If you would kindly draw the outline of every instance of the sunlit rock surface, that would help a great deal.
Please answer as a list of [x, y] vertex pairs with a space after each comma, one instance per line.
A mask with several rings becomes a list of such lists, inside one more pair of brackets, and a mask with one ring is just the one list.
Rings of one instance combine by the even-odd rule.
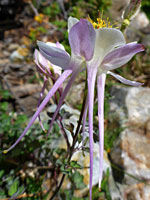
[[131, 23], [131, 26], [136, 29], [140, 29], [145, 28], [149, 25], [149, 21], [145, 13], [144, 12], [140, 12], [136, 15], [138, 16], [135, 16], [135, 17]]
[[127, 37], [128, 42], [139, 41], [145, 46], [147, 47], [150, 43], [150, 25], [149, 20], [146, 15], [145, 13], [140, 11], [134, 19], [132, 20], [130, 25], [125, 32], [125, 33]]
[[[125, 199], [146, 200], [150, 199], [150, 184], [144, 184], [143, 182], [150, 182], [150, 153], [149, 155], [150, 149], [150, 89], [141, 87], [137, 88], [125, 88], [113, 87], [111, 96], [115, 97], [111, 99], [110, 104], [111, 113], [116, 114], [120, 118], [122, 125], [124, 129], [114, 147], [111, 153], [111, 158], [113, 163], [124, 169], [124, 174], [122, 177], [122, 183], [126, 185], [122, 191], [123, 195]], [[119, 179], [117, 176], [114, 178]]]
[[20, 47], [16, 50], [12, 52], [10, 56], [10, 60], [14, 62], [24, 60], [29, 54], [29, 49], [27, 47], [23, 46]]

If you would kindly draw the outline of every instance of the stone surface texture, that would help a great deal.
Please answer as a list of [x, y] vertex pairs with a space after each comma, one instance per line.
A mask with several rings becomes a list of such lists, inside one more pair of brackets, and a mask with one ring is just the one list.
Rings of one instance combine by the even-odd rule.
[[150, 200], [150, 184], [144, 184], [150, 181], [150, 153], [149, 155], [150, 149], [150, 89], [141, 87], [137, 88], [128, 88], [114, 87], [111, 92], [113, 97], [110, 102], [110, 110], [111, 108], [110, 116], [115, 113], [119, 117], [121, 122], [124, 129], [114, 147], [111, 153], [111, 158], [113, 163], [121, 167], [125, 171], [122, 181], [126, 186], [122, 191], [124, 199], [143, 200]]

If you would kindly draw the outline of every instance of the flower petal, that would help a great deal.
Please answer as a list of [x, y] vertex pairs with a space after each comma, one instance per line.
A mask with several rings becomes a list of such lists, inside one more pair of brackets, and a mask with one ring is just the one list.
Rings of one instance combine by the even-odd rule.
[[[48, 42], [46, 42], [47, 45], [59, 48], [65, 51], [65, 47], [60, 43], [57, 41], [56, 43]], [[66, 53], [69, 55], [67, 52]]]
[[45, 66], [49, 65], [48, 64], [47, 60], [43, 57], [41, 53], [36, 49], [35, 49], [34, 53], [33, 57], [34, 55], [34, 60], [38, 68], [39, 71], [40, 69], [40, 73], [41, 72], [46, 75], [47, 75], [47, 73], [45, 69]]
[[141, 52], [145, 50], [144, 46], [142, 44], [138, 44], [134, 42], [133, 43], [129, 43], [122, 46], [112, 51], [107, 55], [105, 57], [103, 61], [102, 62], [102, 66], [101, 64], [102, 69], [106, 70], [106, 71], [118, 68], [120, 67], [129, 61], [136, 53]]
[[72, 72], [71, 70], [68, 70], [64, 71], [62, 75], [58, 78], [54, 85], [49, 92], [38, 108], [37, 110], [28, 124], [24, 131], [14, 144], [8, 149], [3, 151], [5, 152], [3, 153], [6, 153], [15, 147], [25, 135], [36, 119], [39, 115], [40, 113], [44, 108], [49, 101], [49, 100], [54, 94], [60, 86]]
[[34, 53], [35, 60], [38, 62], [44, 67], [48, 65], [48, 61], [46, 60], [44, 56], [42, 56], [42, 54], [36, 49]]
[[71, 48], [72, 51], [76, 56], [83, 57], [87, 60], [89, 60], [93, 57], [95, 42], [96, 37], [96, 33], [91, 23], [88, 21], [84, 19], [82, 19], [72, 27], [69, 33], [69, 41]]
[[98, 76], [97, 82], [98, 98], [98, 115], [99, 131], [99, 152], [100, 150], [99, 157], [100, 162], [99, 171], [100, 169], [99, 174], [100, 172], [99, 177], [99, 189], [101, 186], [102, 177], [103, 167], [103, 159], [104, 143], [104, 94], [105, 84], [106, 74], [100, 74], [102, 75]]
[[85, 138], [85, 131], [86, 121], [88, 106], [88, 97], [87, 95], [86, 99], [84, 111], [83, 116], [83, 120], [82, 133], [82, 146], [83, 146]]
[[[37, 108], [40, 106], [41, 100], [44, 94], [45, 89], [47, 84], [48, 79], [45, 77], [44, 76], [44, 81], [42, 89], [40, 93], [40, 96], [38, 102]], [[40, 115], [39, 113], [38, 120], [39, 118], [39, 123], [43, 131], [45, 131], [45, 129], [42, 123], [40, 116]]]
[[66, 69], [69, 63], [70, 59], [70, 57], [67, 52], [57, 47], [55, 47], [40, 41], [37, 41], [37, 44], [40, 50], [41, 54], [53, 64], [61, 67], [64, 69]]
[[98, 58], [100, 58], [99, 62], [100, 64], [104, 57], [106, 55], [112, 50], [116, 47], [125, 44], [125, 40], [123, 35], [122, 32], [117, 29], [113, 28], [100, 28], [95, 30], [96, 32], [96, 37], [95, 48], [94, 55], [93, 59], [96, 60]]
[[[53, 69], [55, 74], [58, 74], [60, 77], [62, 70], [62, 68], [58, 66], [53, 64], [48, 61], [48, 66], [51, 66]], [[53, 46], [59, 48], [63, 50], [65, 50], [64, 46], [58, 42], [54, 43], [50, 42], [45, 43], [49, 45], [49, 46]]]
[[121, 76], [112, 72], [109, 71], [106, 73], [111, 75], [121, 82], [127, 85], [135, 86], [139, 86], [143, 85], [143, 83], [135, 82], [137, 81], [132, 81], [128, 80]]
[[89, 187], [90, 191], [90, 200], [92, 200], [92, 187], [93, 171], [93, 112], [94, 96], [95, 80], [96, 78], [97, 68], [93, 68], [89, 66], [88, 71], [88, 98], [89, 110], [88, 114], [89, 120], [89, 139], [90, 155], [90, 189]]
[[76, 18], [70, 16], [68, 19], [68, 32], [69, 32], [73, 25], [74, 25], [80, 21]]
[[58, 104], [54, 114], [51, 121], [49, 128], [48, 133], [49, 134], [51, 130], [53, 124], [59, 111], [62, 104], [66, 96], [74, 81], [77, 75], [81, 70], [81, 68], [79, 67], [74, 67], [72, 68], [77, 69], [72, 72], [72, 75], [63, 92], [61, 96]]

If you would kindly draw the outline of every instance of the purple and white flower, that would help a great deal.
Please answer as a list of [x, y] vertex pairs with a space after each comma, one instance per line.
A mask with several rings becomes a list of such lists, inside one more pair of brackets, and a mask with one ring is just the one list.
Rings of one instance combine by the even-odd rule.
[[83, 121], [85, 122], [87, 113], [88, 110], [89, 128], [89, 136], [90, 158], [90, 199], [92, 199], [92, 188], [93, 166], [93, 113], [94, 95], [95, 83], [97, 79], [98, 103], [99, 135], [100, 157], [100, 164], [99, 187], [100, 187], [102, 178], [104, 139], [104, 95], [106, 75], [110, 74], [121, 82], [128, 85], [136, 86], [140, 86], [142, 84], [137, 82], [128, 80], [110, 71], [120, 67], [127, 63], [136, 53], [144, 51], [144, 46], [135, 42], [126, 44], [125, 39], [121, 31], [117, 29], [113, 28], [104, 28], [94, 29], [94, 28], [91, 22], [85, 19], [81, 19], [79, 20], [75, 18], [69, 17], [68, 22], [69, 41], [71, 49], [71, 56], [63, 49], [53, 45], [38, 41], [37, 43], [40, 51], [42, 55], [54, 65], [61, 67], [64, 71], [57, 80], [54, 85], [36, 111], [24, 132], [22, 134], [18, 139], [7, 151], [11, 150], [22, 138], [26, 133], [40, 113], [63, 82], [71, 75], [71, 76], [61, 96], [56, 110], [51, 121], [50, 127], [49, 131], [50, 131], [54, 121], [67, 94], [75, 79], [82, 69], [86, 68], [87, 74], [88, 93], [83, 117]]

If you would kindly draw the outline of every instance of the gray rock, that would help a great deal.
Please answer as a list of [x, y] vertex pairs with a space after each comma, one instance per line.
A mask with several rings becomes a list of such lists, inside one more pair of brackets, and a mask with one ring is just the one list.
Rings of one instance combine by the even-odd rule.
[[19, 45], [17, 43], [13, 43], [9, 45], [8, 48], [9, 51], [13, 51], [19, 48]]
[[129, 187], [126, 187], [124, 195], [124, 199], [127, 200], [149, 200], [150, 198], [150, 187], [148, 182], [147, 185], [143, 183], [137, 183], [139, 184], [135, 184]]
[[14, 50], [10, 56], [11, 61], [14, 61], [23, 60], [24, 58], [19, 52], [15, 50], [15, 52]]
[[144, 125], [150, 118], [150, 90], [149, 88], [145, 88], [139, 87], [138, 88], [132, 87], [122, 87], [118, 86], [116, 87], [112, 87], [110, 94], [111, 94], [110, 105], [110, 116], [115, 115], [116, 115], [119, 117], [122, 124], [123, 126], [127, 120], [128, 121], [129, 121], [135, 124], [135, 123], [139, 125]]
[[114, 87], [113, 86], [110, 92], [111, 97], [110, 102], [110, 117], [109, 117], [110, 119], [115, 117], [117, 118], [119, 117], [121, 123], [123, 126], [124, 121], [126, 121], [127, 117], [127, 110], [125, 106], [125, 98], [127, 94], [128, 90], [128, 88]]
[[[118, 139], [113, 149], [110, 154], [113, 162], [115, 164], [122, 167], [125, 171], [125, 173], [122, 182], [127, 185], [123, 189], [123, 197], [125, 194], [125, 199], [131, 199], [136, 200], [138, 199], [149, 200], [150, 190], [150, 186], [143, 183], [143, 181], [150, 182], [150, 153], [149, 155], [150, 149], [150, 89], [141, 87], [137, 88], [132, 88], [134, 87], [129, 88], [113, 87], [111, 93], [116, 97], [111, 99], [110, 104], [111, 112], [115, 113], [119, 118], [122, 124], [125, 128]], [[110, 117], [112, 114], [110, 112]]]
[[25, 59], [26, 57], [30, 55], [29, 49], [24, 45], [21, 46], [16, 50], [13, 51], [10, 56], [10, 60], [14, 62], [21, 61]]
[[145, 28], [149, 25], [149, 21], [145, 13], [143, 12], [139, 12], [132, 21], [131, 23], [131, 27], [137, 30], [139, 30]]
[[146, 120], [150, 120], [150, 89], [148, 88], [142, 88], [138, 87], [140, 88], [130, 88], [128, 93], [126, 97], [126, 105], [128, 112], [128, 120], [131, 121], [133, 122], [131, 123], [135, 123], [143, 125], [148, 121]]
[[136, 17], [132, 20], [130, 25], [127, 29], [125, 33], [126, 33], [127, 38], [128, 42], [139, 41], [142, 43], [146, 46], [148, 46], [150, 42], [150, 36], [149, 38], [150, 33], [149, 20], [145, 14], [144, 12], [139, 12]]

